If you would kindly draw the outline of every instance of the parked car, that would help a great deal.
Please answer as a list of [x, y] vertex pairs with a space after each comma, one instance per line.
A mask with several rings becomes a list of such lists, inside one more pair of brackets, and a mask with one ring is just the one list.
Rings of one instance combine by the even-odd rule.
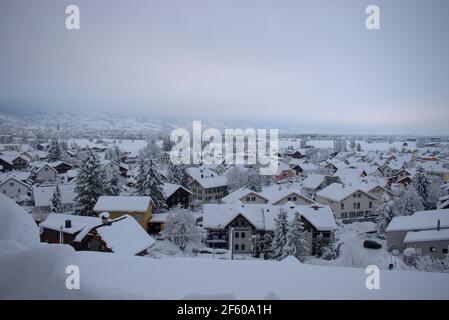
[[377, 242], [373, 240], [365, 240], [363, 243], [364, 248], [373, 249], [381, 249], [382, 247], [382, 245]]

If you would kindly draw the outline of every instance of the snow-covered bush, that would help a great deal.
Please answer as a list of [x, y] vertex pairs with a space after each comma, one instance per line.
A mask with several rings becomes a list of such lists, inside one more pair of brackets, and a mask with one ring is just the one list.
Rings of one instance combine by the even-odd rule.
[[449, 258], [447, 257], [444, 259], [437, 259], [437, 258], [426, 255], [427, 256], [414, 256], [411, 261], [410, 263], [416, 270], [428, 272], [440, 272], [449, 273]]
[[342, 243], [338, 239], [334, 232], [329, 238], [324, 238], [321, 233], [317, 236], [316, 243], [317, 241], [316, 249], [316, 253], [317, 257], [326, 260], [332, 260], [336, 259], [340, 256]]
[[191, 212], [185, 209], [177, 208], [175, 212], [170, 212], [167, 218], [162, 235], [180, 247], [180, 249], [184, 251], [188, 243], [192, 241], [200, 238], [200, 231], [196, 224], [196, 221]]

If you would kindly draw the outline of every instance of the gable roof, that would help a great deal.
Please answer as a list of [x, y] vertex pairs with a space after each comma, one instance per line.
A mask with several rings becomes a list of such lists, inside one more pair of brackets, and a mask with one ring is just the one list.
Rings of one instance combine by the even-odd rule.
[[93, 210], [96, 212], [146, 212], [149, 206], [152, 201], [151, 197], [147, 196], [100, 196], [97, 201], [96, 205], [95, 205]]
[[270, 200], [262, 195], [261, 194], [250, 189], [245, 187], [241, 187], [222, 198], [221, 201], [224, 203], [231, 203], [241, 199], [249, 195], [253, 194], [264, 199], [268, 202]]
[[325, 182], [325, 175], [317, 174], [310, 174], [302, 181], [301, 185], [305, 188], [314, 190], [318, 188], [321, 184]]
[[[43, 185], [41, 186], [33, 186], [33, 197], [36, 207], [43, 207], [50, 206], [57, 185]], [[65, 205], [69, 204], [73, 204], [75, 200], [76, 194], [75, 188], [76, 188], [75, 184], [71, 183], [72, 184], [59, 184], [58, 186], [61, 196], [61, 202]]]
[[164, 183], [162, 187], [162, 191], [166, 199], [168, 198], [181, 188], [190, 194], [192, 194], [191, 191], [185, 188], [181, 185], [174, 184], [170, 183]]
[[328, 186], [322, 190], [317, 193], [318, 196], [331, 200], [339, 202], [342, 201], [356, 192], [361, 192], [365, 194], [371, 198], [375, 200], [377, 200], [377, 198], [363, 190], [358, 187], [348, 186], [346, 187], [341, 184], [337, 183], [332, 183], [332, 184]]
[[386, 229], [387, 232], [394, 231], [405, 231], [409, 230], [411, 231], [416, 230], [437, 229], [438, 220], [440, 220], [440, 228], [449, 228], [449, 209], [438, 209], [436, 210], [421, 211], [409, 216], [398, 216], [393, 218], [389, 224]]

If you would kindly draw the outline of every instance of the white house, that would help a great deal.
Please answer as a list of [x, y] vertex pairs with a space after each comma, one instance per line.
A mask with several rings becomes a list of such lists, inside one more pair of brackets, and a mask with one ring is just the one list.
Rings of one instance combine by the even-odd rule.
[[[33, 186], [32, 192], [36, 210], [36, 212], [43, 213], [49, 212], [51, 205], [52, 200], [55, 193], [56, 187], [56, 183], [51, 185]], [[65, 212], [74, 210], [74, 205], [76, 194], [75, 188], [75, 184], [70, 183], [68, 184], [59, 184], [58, 186], [61, 196], [61, 201]]]
[[56, 180], [59, 172], [47, 163], [43, 162], [38, 162], [40, 163], [33, 163], [31, 166], [30, 170], [36, 182], [43, 182], [54, 181]]
[[316, 201], [322, 204], [329, 205], [336, 218], [340, 218], [345, 222], [351, 222], [355, 220], [362, 220], [374, 218], [375, 212], [375, 205], [379, 199], [356, 186], [346, 186], [337, 183], [333, 183], [316, 194]]
[[27, 197], [31, 196], [31, 185], [27, 183], [22, 181], [15, 177], [5, 177], [4, 181], [0, 181], [0, 193], [14, 199], [18, 199], [22, 197]]

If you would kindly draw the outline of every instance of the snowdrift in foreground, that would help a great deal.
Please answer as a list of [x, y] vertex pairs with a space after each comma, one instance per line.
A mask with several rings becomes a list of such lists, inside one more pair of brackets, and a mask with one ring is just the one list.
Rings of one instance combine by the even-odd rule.
[[[380, 290], [367, 290], [365, 284], [367, 275], [364, 269], [356, 269], [305, 265], [288, 260], [279, 262], [271, 261], [241, 261], [180, 258], [155, 259], [146, 257], [138, 257], [107, 253], [87, 252], [76, 252], [67, 245], [42, 245], [32, 249], [22, 249], [0, 250], [0, 262], [2, 269], [0, 276], [0, 298], [69, 299], [258, 299], [449, 299], [449, 275], [443, 274], [396, 271], [380, 271]], [[80, 267], [80, 290], [68, 290], [65, 286], [66, 277], [65, 268], [72, 264]]]
[[39, 245], [40, 241], [38, 228], [31, 215], [18, 205], [11, 199], [0, 193], [0, 240], [6, 239], [15, 241], [26, 247], [31, 247]]

